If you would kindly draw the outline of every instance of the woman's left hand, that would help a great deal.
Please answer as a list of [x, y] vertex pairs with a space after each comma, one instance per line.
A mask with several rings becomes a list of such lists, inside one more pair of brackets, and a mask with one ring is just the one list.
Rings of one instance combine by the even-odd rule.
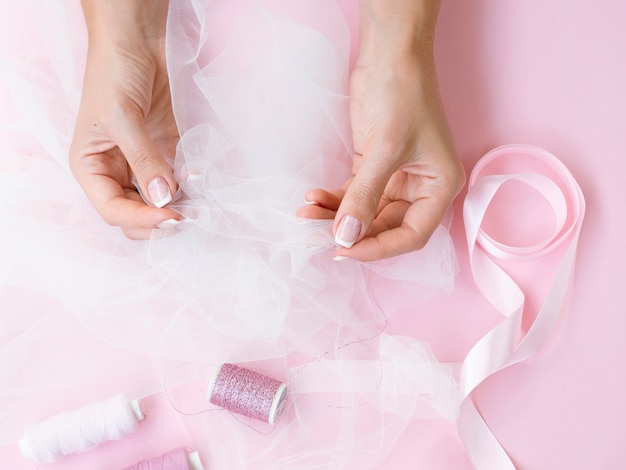
[[381, 53], [379, 57], [357, 65], [351, 76], [350, 106], [355, 154], [353, 158], [353, 176], [338, 190], [313, 189], [305, 195], [306, 205], [298, 210], [297, 216], [316, 219], [335, 219], [333, 230], [338, 247], [334, 254], [336, 258], [348, 257], [364, 261], [386, 258], [422, 248], [440, 223], [449, 206], [464, 185], [465, 173], [457, 157], [441, 103], [432, 57], [389, 57]]

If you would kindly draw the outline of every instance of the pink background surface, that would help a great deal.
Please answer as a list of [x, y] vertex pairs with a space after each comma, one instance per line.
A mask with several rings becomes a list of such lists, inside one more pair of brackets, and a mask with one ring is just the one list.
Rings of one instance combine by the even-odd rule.
[[[626, 323], [623, 313], [626, 272], [626, 224], [624, 220], [626, 127], [626, 73], [625, 42], [626, 3], [613, 0], [504, 2], [495, 0], [465, 2], [443, 1], [437, 35], [437, 61], [443, 97], [461, 158], [469, 172], [481, 155], [500, 144], [521, 143], [538, 145], [552, 152], [568, 166], [585, 194], [588, 208], [580, 243], [572, 294], [562, 322], [544, 349], [531, 360], [494, 375], [477, 389], [477, 405], [491, 428], [520, 469], [624, 469], [623, 449], [626, 438], [626, 404], [624, 400], [626, 349], [623, 339]], [[452, 231], [461, 268], [453, 294], [435, 299], [416, 311], [405, 304], [390, 319], [389, 333], [412, 335], [430, 343], [441, 361], [460, 361], [475, 342], [498, 320], [475, 287], [469, 270], [461, 216], [462, 194], [456, 202]], [[22, 460], [16, 445], [0, 447], [1, 468], [117, 469], [182, 445], [191, 446], [205, 438], [194, 420], [177, 415], [162, 394], [143, 400], [149, 419], [142, 423], [139, 432], [119, 442], [105, 444], [90, 453], [66, 458], [62, 462], [43, 466]], [[439, 420], [416, 421], [407, 429], [386, 460], [385, 469], [418, 468], [444, 470], [472, 469], [453, 424]], [[374, 285], [376, 292], [384, 292], [384, 285]]]

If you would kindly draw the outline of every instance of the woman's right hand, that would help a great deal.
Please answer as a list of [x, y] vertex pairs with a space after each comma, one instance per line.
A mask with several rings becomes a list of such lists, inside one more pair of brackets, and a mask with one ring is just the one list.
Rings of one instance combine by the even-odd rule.
[[[152, 229], [175, 225], [183, 218], [180, 214], [165, 207], [172, 199], [177, 187], [171, 164], [179, 137], [172, 110], [165, 55], [165, 26], [168, 4], [162, 0], [82, 0], [89, 33], [89, 48], [81, 102], [70, 152], [70, 163], [72, 171], [94, 207], [107, 223], [120, 227], [130, 239], [144, 239], [149, 237]], [[140, 188], [143, 198], [135, 186]]]

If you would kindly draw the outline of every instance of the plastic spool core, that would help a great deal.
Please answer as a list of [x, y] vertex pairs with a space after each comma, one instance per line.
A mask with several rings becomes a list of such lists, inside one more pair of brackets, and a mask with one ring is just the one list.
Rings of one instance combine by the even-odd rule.
[[137, 421], [141, 421], [146, 418], [141, 408], [141, 406], [138, 400], [131, 400], [129, 404], [134, 415], [137, 420]]
[[195, 451], [188, 454], [188, 459], [190, 466], [191, 470], [204, 470], [203, 466], [200, 459], [199, 454], [197, 451]]
[[209, 401], [210, 401], [214, 388], [217, 378], [223, 366], [223, 364], [222, 364], [215, 370], [208, 385], [206, 398], [208, 402]]
[[281, 413], [285, 403], [287, 394], [287, 385], [282, 382], [276, 393], [269, 412], [268, 421], [269, 424], [274, 424], [279, 417]]

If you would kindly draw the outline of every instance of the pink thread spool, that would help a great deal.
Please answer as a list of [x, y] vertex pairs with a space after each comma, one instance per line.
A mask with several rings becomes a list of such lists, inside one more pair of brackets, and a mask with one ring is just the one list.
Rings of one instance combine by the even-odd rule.
[[221, 365], [215, 372], [207, 390], [207, 397], [210, 402], [229, 411], [272, 424], [276, 422], [281, 412], [287, 396], [287, 385], [275, 379], [260, 374], [254, 371], [231, 364], [226, 363]]
[[204, 470], [199, 457], [198, 452], [189, 452], [184, 448], [181, 447], [173, 450], [167, 453], [152, 459], [139, 462], [122, 470]]

